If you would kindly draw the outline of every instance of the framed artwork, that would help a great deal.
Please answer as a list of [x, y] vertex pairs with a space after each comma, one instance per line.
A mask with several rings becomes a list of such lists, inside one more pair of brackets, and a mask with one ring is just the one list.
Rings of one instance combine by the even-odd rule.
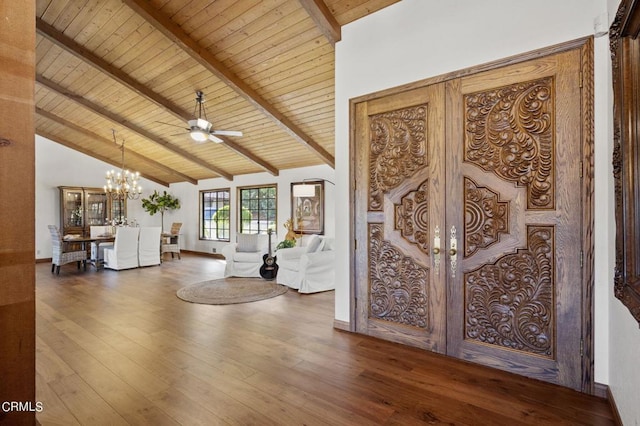
[[616, 17], [609, 31], [612, 66], [614, 105], [613, 110], [614, 124], [613, 177], [614, 175], [616, 236], [615, 253], [616, 265], [614, 275], [614, 294], [628, 309], [636, 321], [640, 324], [640, 257], [638, 247], [640, 239], [640, 204], [638, 196], [638, 188], [640, 184], [640, 158], [638, 154], [638, 131], [640, 124], [640, 101], [638, 77], [640, 70], [638, 27], [640, 20], [640, 2], [633, 0], [624, 0], [620, 2]]
[[324, 234], [324, 181], [291, 182], [291, 203], [292, 209], [291, 216], [293, 224], [293, 232], [300, 234]]

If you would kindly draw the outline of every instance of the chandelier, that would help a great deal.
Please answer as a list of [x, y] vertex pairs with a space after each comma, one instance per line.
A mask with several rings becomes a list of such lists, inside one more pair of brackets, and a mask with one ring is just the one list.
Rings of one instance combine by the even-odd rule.
[[[113, 199], [137, 199], [140, 197], [142, 190], [138, 183], [140, 176], [140, 172], [131, 172], [125, 169], [124, 152], [125, 154], [125, 144], [124, 138], [119, 146], [121, 151], [122, 165], [122, 170], [116, 173], [114, 170], [106, 171], [106, 184], [104, 187], [105, 192], [110, 195]], [[114, 142], [118, 145], [115, 134], [115, 130], [112, 129]]]

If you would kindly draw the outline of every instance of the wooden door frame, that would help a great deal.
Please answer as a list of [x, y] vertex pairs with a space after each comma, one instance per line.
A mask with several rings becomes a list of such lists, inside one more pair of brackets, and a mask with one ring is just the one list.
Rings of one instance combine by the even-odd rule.
[[355, 125], [357, 104], [390, 95], [507, 66], [521, 63], [538, 58], [577, 49], [581, 50], [582, 88], [581, 100], [582, 108], [582, 127], [581, 144], [583, 165], [582, 170], [582, 215], [581, 219], [583, 264], [582, 275], [583, 298], [582, 303], [582, 338], [583, 342], [582, 355], [582, 392], [595, 394], [594, 379], [593, 334], [594, 299], [593, 295], [594, 281], [594, 108], [594, 82], [593, 37], [590, 36], [475, 66], [350, 99], [349, 166], [349, 221], [350, 225], [349, 242], [350, 321], [349, 331], [356, 332], [356, 255], [355, 228], [357, 219], [354, 208], [356, 191], [367, 189], [356, 185], [356, 169], [354, 165], [357, 161]]

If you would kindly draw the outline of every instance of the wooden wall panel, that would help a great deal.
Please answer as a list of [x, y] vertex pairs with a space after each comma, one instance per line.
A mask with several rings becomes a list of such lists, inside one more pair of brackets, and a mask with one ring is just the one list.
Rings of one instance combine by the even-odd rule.
[[6, 404], [0, 405], [0, 424], [26, 425], [35, 423], [35, 375], [35, 235], [35, 202], [34, 78], [35, 68], [35, 1], [28, 0], [23, 2], [5, 2], [2, 9], [0, 32], [0, 62], [2, 66], [2, 77], [0, 81], [0, 402], [19, 402], [23, 404], [21, 411], [9, 410]]

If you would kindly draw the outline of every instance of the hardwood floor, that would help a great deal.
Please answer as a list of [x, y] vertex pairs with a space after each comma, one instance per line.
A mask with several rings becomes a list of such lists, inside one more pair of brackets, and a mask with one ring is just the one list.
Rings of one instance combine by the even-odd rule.
[[174, 293], [184, 285], [222, 277], [224, 262], [220, 260], [183, 253], [182, 260], [166, 260], [161, 266], [122, 271], [78, 271], [73, 264], [62, 267], [59, 277], [51, 274], [48, 262], [36, 265], [37, 340], [36, 344], [37, 398], [45, 408], [37, 417], [41, 425], [201, 425], [225, 424], [248, 425], [362, 425], [455, 424], [459, 425], [574, 424], [596, 425], [614, 424], [612, 412], [605, 400], [558, 387], [388, 342], [333, 329], [334, 291], [303, 296], [292, 290], [279, 297], [252, 303], [221, 306], [191, 304], [178, 299]]

